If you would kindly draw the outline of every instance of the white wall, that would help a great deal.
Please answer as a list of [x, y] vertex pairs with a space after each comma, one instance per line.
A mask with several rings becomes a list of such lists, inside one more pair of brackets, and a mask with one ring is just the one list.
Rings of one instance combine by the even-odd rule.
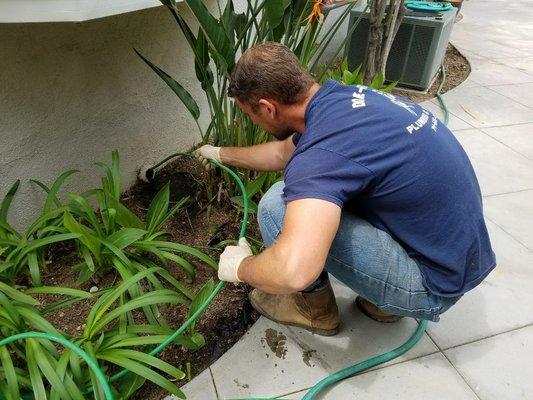
[[23, 182], [10, 213], [10, 221], [18, 226], [25, 225], [33, 218], [42, 199], [41, 192], [30, 183], [28, 179], [39, 179], [48, 184], [63, 171], [74, 168], [82, 172], [69, 179], [67, 190], [76, 191], [93, 187], [98, 183], [99, 173], [93, 164], [98, 161], [109, 161], [112, 149], [119, 149], [122, 158], [123, 188], [127, 188], [135, 179], [137, 169], [144, 163], [160, 159], [174, 151], [186, 149], [199, 139], [196, 126], [186, 110], [167, 86], [133, 53], [134, 46], [179, 80], [199, 101], [203, 99], [194, 74], [192, 54], [168, 11], [163, 6], [141, 11], [80, 23], [26, 24], [0, 24], [0, 176], [0, 199], [4, 196], [11, 184], [18, 178]]
[[[98, 161], [109, 161], [112, 149], [119, 149], [122, 160], [123, 190], [135, 181], [137, 171], [142, 165], [156, 161], [175, 151], [184, 150], [199, 140], [196, 126], [186, 110], [171, 91], [132, 51], [135, 47], [181, 82], [194, 95], [202, 110], [201, 122], [205, 127], [207, 114], [204, 99], [194, 73], [192, 54], [166, 8], [159, 7], [80, 23], [0, 24], [0, 199], [16, 179], [21, 179], [22, 184], [10, 214], [10, 221], [19, 227], [27, 225], [35, 216], [42, 203], [42, 191], [30, 183], [28, 179], [37, 179], [48, 183], [68, 168], [82, 171], [70, 178], [66, 187], [66, 191], [81, 191], [99, 184], [99, 171], [93, 164]], [[237, 6], [242, 10], [245, 0], [239, 0]]]

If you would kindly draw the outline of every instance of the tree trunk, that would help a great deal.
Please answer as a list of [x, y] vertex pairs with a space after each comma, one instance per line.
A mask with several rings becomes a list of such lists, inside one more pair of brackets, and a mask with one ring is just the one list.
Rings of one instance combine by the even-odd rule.
[[405, 8], [403, 4], [403, 0], [374, 0], [371, 6], [369, 25], [369, 42], [364, 69], [364, 80], [365, 84], [369, 84], [376, 75], [380, 73], [385, 76], [386, 63], [392, 44], [405, 13]]

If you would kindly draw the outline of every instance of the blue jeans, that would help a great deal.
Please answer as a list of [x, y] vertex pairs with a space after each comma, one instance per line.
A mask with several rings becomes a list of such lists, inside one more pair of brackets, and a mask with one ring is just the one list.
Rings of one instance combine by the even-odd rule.
[[[460, 297], [451, 298], [438, 296], [430, 293], [423, 285], [423, 277], [417, 264], [397, 242], [387, 233], [376, 228], [366, 221], [349, 212], [343, 210], [339, 228], [331, 247], [325, 266], [325, 270], [355, 292], [376, 305], [382, 310], [391, 314], [435, 321], [439, 321], [439, 315], [455, 304]], [[286, 206], [281, 197], [284, 186], [284, 182], [277, 182], [268, 190], [259, 203], [258, 222], [265, 245], [270, 246], [281, 232]]]

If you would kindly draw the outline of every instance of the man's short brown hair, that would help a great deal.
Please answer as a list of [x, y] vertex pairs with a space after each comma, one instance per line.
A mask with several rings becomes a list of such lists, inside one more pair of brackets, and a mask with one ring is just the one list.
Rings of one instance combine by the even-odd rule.
[[309, 90], [316, 80], [301, 66], [298, 59], [292, 51], [284, 45], [274, 42], [266, 42], [247, 49], [242, 55], [231, 76], [228, 91], [228, 95], [250, 106], [255, 110], [260, 99], [270, 99], [278, 101], [284, 104], [295, 104], [304, 100]]

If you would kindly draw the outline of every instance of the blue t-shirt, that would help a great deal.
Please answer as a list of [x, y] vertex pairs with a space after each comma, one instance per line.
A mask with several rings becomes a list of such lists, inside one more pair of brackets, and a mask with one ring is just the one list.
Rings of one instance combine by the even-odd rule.
[[350, 209], [379, 229], [386, 231], [398, 242], [418, 264], [424, 277], [426, 287], [432, 294], [453, 297], [472, 289], [495, 267], [495, 259], [483, 217], [481, 193], [474, 171], [464, 150], [449, 129], [433, 115], [419, 105], [406, 99], [374, 90], [364, 86], [345, 86], [329, 80], [312, 98], [305, 113], [305, 130], [302, 135], [295, 134], [296, 148], [285, 169], [285, 186], [283, 198], [286, 202], [304, 198], [322, 199]]

